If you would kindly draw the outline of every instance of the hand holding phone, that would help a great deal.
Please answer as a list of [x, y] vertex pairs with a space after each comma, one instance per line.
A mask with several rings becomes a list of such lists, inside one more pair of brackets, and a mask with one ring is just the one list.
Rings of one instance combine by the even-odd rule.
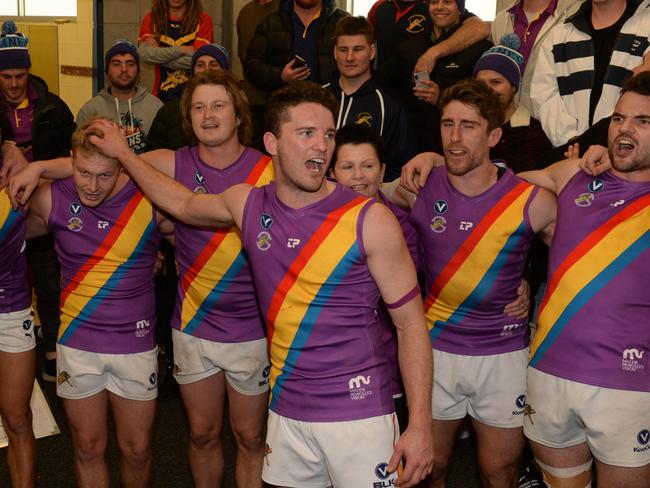
[[413, 80], [416, 88], [428, 88], [430, 79], [429, 73], [426, 71], [420, 71], [413, 74]]

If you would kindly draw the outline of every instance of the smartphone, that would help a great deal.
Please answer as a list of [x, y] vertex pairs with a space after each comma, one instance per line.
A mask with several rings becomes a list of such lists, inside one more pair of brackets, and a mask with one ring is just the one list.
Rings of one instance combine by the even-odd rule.
[[413, 80], [416, 88], [428, 88], [428, 84], [424, 83], [425, 82], [429, 82], [430, 80], [429, 73], [426, 71], [420, 71], [413, 74]]
[[297, 69], [308, 66], [307, 65], [306, 60], [300, 56], [296, 54], [294, 54], [294, 60], [293, 69]]

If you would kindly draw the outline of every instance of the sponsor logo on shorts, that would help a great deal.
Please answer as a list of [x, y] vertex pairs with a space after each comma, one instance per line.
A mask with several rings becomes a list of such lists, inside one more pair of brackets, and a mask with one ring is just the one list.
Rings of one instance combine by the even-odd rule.
[[76, 217], [73, 217], [68, 220], [68, 223], [67, 228], [72, 231], [74, 232], [78, 232], [82, 230], [83, 228], [83, 222], [80, 218]]
[[33, 322], [31, 319], [27, 319], [23, 321], [22, 326], [22, 327], [24, 331], [24, 335], [31, 338], [32, 336], [32, 330]]
[[270, 365], [267, 365], [264, 369], [262, 373], [263, 380], [258, 383], [258, 386], [262, 386], [267, 384], [269, 383]]
[[522, 327], [523, 324], [511, 324], [503, 327], [502, 332], [501, 330], [500, 336], [508, 336], [513, 334], [518, 328]]
[[373, 488], [388, 488], [394, 486], [395, 481], [394, 476], [391, 480], [392, 474], [388, 470], [388, 465], [385, 461], [376, 466], [374, 472], [376, 477], [381, 481], [377, 482], [373, 482]]
[[72, 202], [69, 206], [69, 213], [74, 216], [77, 216], [81, 214], [83, 209], [82, 205], [78, 202], [74, 201], [76, 202]]
[[348, 384], [350, 393], [351, 400], [363, 400], [367, 397], [373, 394], [372, 388], [367, 388], [371, 383], [371, 376], [369, 375], [367, 376], [359, 375], [350, 379]]
[[443, 214], [447, 212], [448, 208], [448, 203], [444, 200], [438, 200], [434, 202], [434, 211], [439, 214]]
[[149, 377], [149, 382], [151, 386], [146, 389], [149, 391], [151, 391], [157, 388], [157, 376], [156, 372], [152, 372]]
[[146, 336], [150, 331], [150, 325], [151, 325], [149, 320], [140, 320], [136, 322], [136, 325], [135, 336], [139, 338]]
[[447, 222], [445, 218], [441, 216], [435, 216], [432, 220], [430, 226], [431, 230], [436, 233], [441, 233], [445, 231], [446, 230]]
[[57, 385], [61, 385], [64, 383], [68, 383], [69, 387], [74, 387], [74, 386], [71, 381], [71, 376], [67, 371], [63, 370], [58, 374], [57, 379]]
[[593, 193], [598, 192], [603, 190], [605, 185], [603, 180], [599, 179], [594, 179], [594, 180], [590, 182], [587, 186], [588, 190]]
[[631, 348], [623, 351], [622, 356], [622, 368], [624, 371], [633, 372], [641, 371], [645, 369], [645, 361], [646, 351], [636, 348]]
[[580, 195], [574, 200], [574, 201], [577, 206], [582, 207], [587, 207], [591, 205], [594, 200], [594, 196], [593, 193], [584, 193]]
[[260, 218], [260, 224], [263, 229], [268, 229], [272, 226], [273, 222], [273, 220], [271, 216], [265, 213], [263, 213]]
[[642, 429], [637, 435], [636, 439], [639, 445], [644, 447], [634, 447], [632, 452], [639, 453], [644, 452], [650, 450], [650, 431], [647, 429]]
[[258, 234], [257, 238], [257, 242], [256, 244], [259, 250], [263, 251], [267, 251], [271, 246], [272, 237], [271, 236], [268, 232], [264, 231], [263, 231]]
[[526, 400], [526, 396], [525, 394], [521, 394], [516, 398], [515, 403], [516, 410], [512, 411], [512, 415], [517, 416], [521, 415], [525, 413]]

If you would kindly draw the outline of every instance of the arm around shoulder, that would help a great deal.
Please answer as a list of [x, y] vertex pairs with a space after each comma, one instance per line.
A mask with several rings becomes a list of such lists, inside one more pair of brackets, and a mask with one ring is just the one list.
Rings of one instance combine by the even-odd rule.
[[40, 186], [34, 193], [30, 202], [29, 208], [26, 221], [26, 239], [42, 236], [49, 233], [48, 224], [52, 206], [51, 183], [49, 182]]

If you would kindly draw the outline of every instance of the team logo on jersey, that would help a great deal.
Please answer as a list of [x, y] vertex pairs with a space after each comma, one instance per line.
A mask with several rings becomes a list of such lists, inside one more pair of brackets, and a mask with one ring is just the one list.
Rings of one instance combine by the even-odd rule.
[[300, 245], [301, 241], [300, 239], [296, 238], [288, 238], [287, 243], [287, 247], [292, 249], [295, 248]]
[[442, 200], [436, 200], [434, 204], [434, 211], [439, 214], [443, 214], [447, 212], [448, 208], [448, 205], [446, 201]]
[[33, 322], [31, 319], [27, 319], [25, 320], [24, 320], [22, 325], [24, 332], [25, 337], [32, 337], [32, 328]]
[[407, 32], [412, 33], [419, 33], [423, 32], [425, 28], [425, 24], [426, 20], [424, 15], [420, 14], [416, 14], [407, 18], [408, 24], [406, 28]]
[[349, 388], [350, 396], [352, 400], [363, 400], [367, 397], [372, 395], [374, 393], [370, 387], [371, 383], [371, 376], [369, 375], [367, 376], [359, 375], [350, 379], [348, 384]]
[[365, 126], [367, 127], [371, 127], [373, 119], [371, 114], [367, 112], [362, 112], [358, 114], [357, 115], [355, 119], [355, 124]]
[[80, 215], [81, 214], [83, 209], [82, 205], [78, 202], [72, 202], [69, 206], [69, 211], [71, 215], [76, 216]]
[[577, 206], [582, 207], [586, 207], [591, 206], [594, 200], [594, 196], [593, 193], [583, 193], [577, 197], [574, 201]]
[[593, 193], [598, 192], [603, 190], [605, 185], [603, 180], [599, 179], [593, 179], [587, 186], [588, 190]]
[[384, 462], [382, 462], [376, 466], [374, 471], [377, 478], [381, 480], [385, 480], [389, 478], [391, 474], [388, 470], [388, 464]]
[[647, 352], [639, 348], [630, 348], [623, 351], [622, 356], [622, 371], [634, 372], [641, 371], [645, 369], [646, 358], [645, 357]]
[[271, 216], [265, 213], [263, 213], [260, 218], [260, 224], [263, 229], [268, 229], [272, 226], [273, 222], [273, 220]]
[[109, 222], [107, 221], [98, 220], [97, 228], [102, 230], [107, 228], [109, 226]]
[[461, 221], [459, 225], [459, 229], [463, 231], [469, 231], [474, 225], [474, 223], [469, 221]]
[[436, 233], [441, 233], [445, 231], [447, 226], [447, 222], [445, 218], [441, 216], [435, 216], [432, 220], [430, 226], [431, 230]]
[[201, 173], [200, 171], [196, 171], [195, 174], [195, 180], [197, 184], [202, 185], [203, 185], [204, 181], [204, 177]]
[[522, 327], [522, 324], [512, 324], [508, 325], [505, 325], [502, 330], [500, 334], [500, 336], [507, 336], [511, 335], [521, 327]]
[[137, 321], [135, 326], [136, 328], [135, 332], [135, 336], [139, 338], [144, 337], [150, 332], [151, 323], [150, 320], [142, 319], [144, 320], [139, 320]]
[[207, 192], [206, 188], [203, 186], [198, 186], [194, 188], [193, 192], [197, 194], [206, 194]]
[[268, 232], [264, 231], [263, 231], [258, 234], [257, 238], [257, 242], [256, 244], [259, 250], [263, 251], [267, 251], [271, 246], [272, 237], [271, 236]]
[[73, 217], [68, 220], [68, 226], [67, 224], [68, 229], [74, 232], [80, 232], [83, 228], [83, 222], [80, 218], [76, 217]]

